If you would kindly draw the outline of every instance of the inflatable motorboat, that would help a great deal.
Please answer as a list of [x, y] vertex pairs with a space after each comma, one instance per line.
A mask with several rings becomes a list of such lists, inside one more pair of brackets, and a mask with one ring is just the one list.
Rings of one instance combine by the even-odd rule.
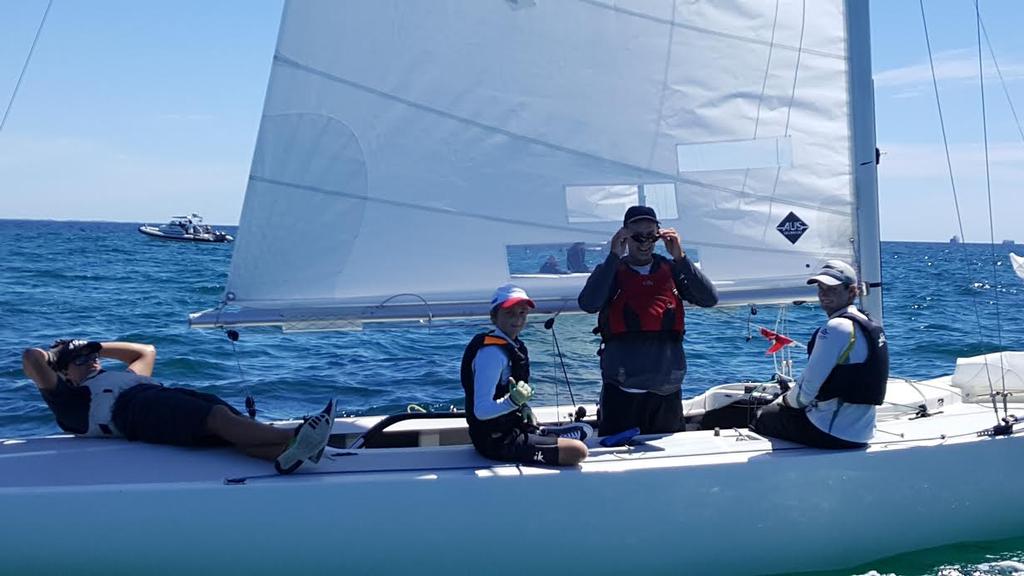
[[158, 226], [146, 225], [139, 226], [138, 231], [149, 236], [166, 239], [202, 242], [233, 242], [233, 237], [225, 232], [214, 230], [211, 226], [202, 223], [202, 217], [194, 213], [188, 216], [175, 216], [166, 224]]

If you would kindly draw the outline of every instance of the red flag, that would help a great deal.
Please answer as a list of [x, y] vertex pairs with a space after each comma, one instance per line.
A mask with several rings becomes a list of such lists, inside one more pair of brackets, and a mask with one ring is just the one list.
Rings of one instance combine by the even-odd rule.
[[771, 345], [765, 354], [768, 355], [776, 353], [786, 346], [794, 343], [794, 341], [788, 337], [777, 333], [762, 327], [760, 330], [761, 335], [770, 341]]

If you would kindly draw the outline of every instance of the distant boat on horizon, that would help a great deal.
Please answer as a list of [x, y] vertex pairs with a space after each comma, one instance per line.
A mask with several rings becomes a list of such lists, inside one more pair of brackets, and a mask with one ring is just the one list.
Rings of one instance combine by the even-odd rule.
[[215, 230], [209, 225], [203, 223], [203, 218], [194, 212], [187, 216], [175, 216], [166, 224], [158, 226], [144, 225], [138, 227], [139, 232], [148, 236], [165, 239], [174, 240], [213, 243], [231, 242], [234, 238], [223, 231]]
[[952, 244], [958, 244], [960, 243], [960, 239], [958, 235], [955, 235], [950, 238], [949, 243]]

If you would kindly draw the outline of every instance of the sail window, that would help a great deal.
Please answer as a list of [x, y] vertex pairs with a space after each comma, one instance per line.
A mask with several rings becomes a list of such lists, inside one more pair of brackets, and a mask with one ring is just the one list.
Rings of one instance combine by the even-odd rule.
[[562, 243], [506, 245], [506, 251], [509, 273], [513, 276], [588, 274], [607, 257], [607, 244], [580, 241]]
[[693, 172], [788, 167], [792, 167], [792, 158], [791, 137], [762, 138], [747, 140], [677, 145], [677, 159], [679, 172]]
[[660, 221], [673, 220], [678, 218], [675, 183], [652, 183], [642, 185], [641, 190], [642, 197], [639, 203], [654, 209]]
[[618, 184], [579, 186], [566, 186], [565, 193], [568, 218], [569, 223], [620, 222], [628, 207], [636, 205], [645, 205], [654, 208], [660, 220], [673, 220], [678, 218], [675, 183], [662, 183]]
[[[608, 242], [589, 242], [579, 241], [541, 244], [506, 245], [506, 254], [509, 272], [511, 277], [530, 277], [563, 276], [578, 274], [586, 276], [599, 264], [605, 260], [608, 254]], [[700, 267], [700, 257], [698, 248], [684, 245], [684, 250], [691, 261]], [[654, 251], [669, 259], [670, 257], [662, 242], [658, 242]]]

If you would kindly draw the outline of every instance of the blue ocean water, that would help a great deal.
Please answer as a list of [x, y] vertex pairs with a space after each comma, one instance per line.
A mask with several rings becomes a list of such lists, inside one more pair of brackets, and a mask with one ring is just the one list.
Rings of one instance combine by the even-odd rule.
[[[280, 419], [315, 412], [328, 397], [336, 397], [346, 414], [375, 414], [404, 411], [411, 402], [437, 411], [463, 405], [458, 373], [463, 346], [485, 323], [465, 322], [410, 331], [368, 330], [361, 332], [286, 333], [270, 328], [245, 329], [234, 346], [220, 330], [190, 330], [186, 313], [216, 306], [225, 285], [233, 245], [174, 242], [145, 237], [136, 231], [137, 224], [0, 220], [0, 438], [60, 432], [32, 384], [21, 372], [20, 352], [26, 347], [40, 347], [62, 337], [148, 342], [159, 349], [155, 375], [164, 384], [189, 385], [215, 393], [240, 407], [249, 391], [256, 396], [261, 419]], [[1005, 349], [1024, 350], [1024, 282], [1012, 274], [1005, 246], [914, 243], [882, 244], [885, 322], [890, 344], [893, 374], [913, 378], [927, 378], [951, 372], [956, 358]], [[686, 347], [690, 366], [683, 394], [693, 395], [717, 383], [768, 379], [774, 368], [754, 325], [775, 326], [778, 309], [701, 310], [689, 308]], [[840, 574], [1024, 575], [1024, 539], [1010, 541], [954, 546], [886, 560]], [[596, 401], [600, 385], [592, 316], [559, 316], [555, 328], [576, 401]], [[569, 392], [554, 354], [552, 334], [539, 316], [522, 335], [530, 348], [538, 400], [543, 403], [568, 403]], [[788, 307], [786, 333], [804, 342], [824, 316], [814, 304]]]

